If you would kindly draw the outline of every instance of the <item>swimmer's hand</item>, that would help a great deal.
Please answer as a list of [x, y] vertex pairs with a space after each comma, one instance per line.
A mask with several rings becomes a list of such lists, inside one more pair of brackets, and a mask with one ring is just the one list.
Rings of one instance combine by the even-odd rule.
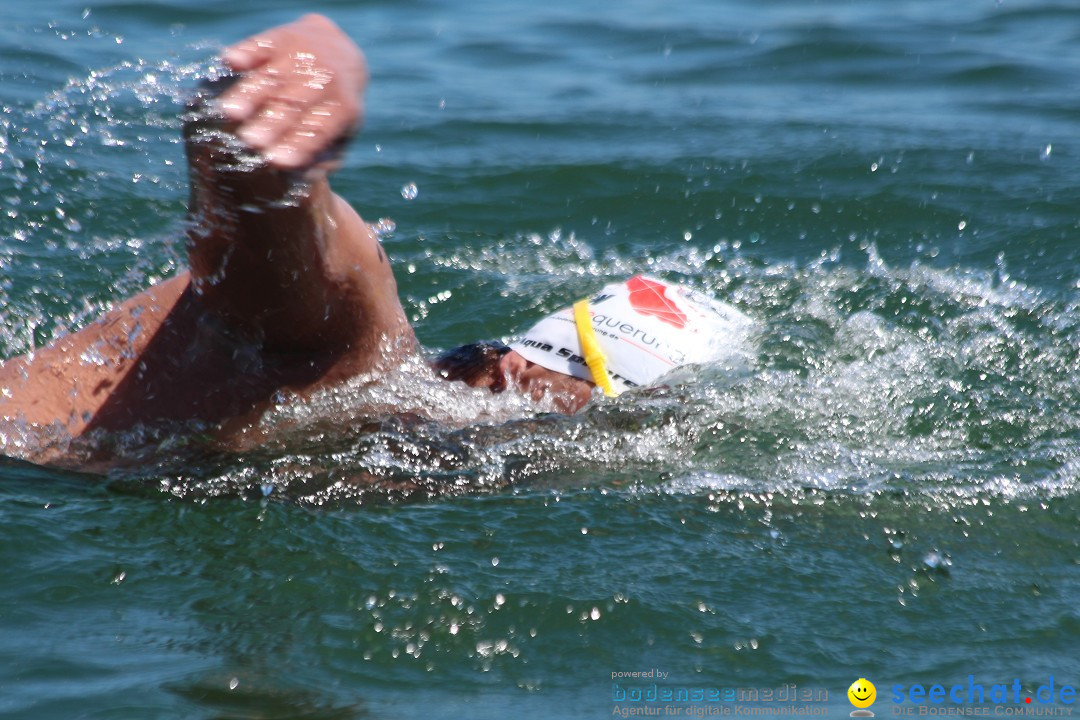
[[230, 69], [244, 76], [218, 99], [218, 106], [228, 119], [239, 124], [235, 133], [241, 140], [264, 155], [270, 164], [287, 170], [308, 168], [322, 164], [361, 124], [363, 113], [362, 97], [369, 77], [366, 61], [361, 51], [339, 27], [323, 15], [309, 14], [292, 23], [262, 32], [224, 49], [223, 60]]

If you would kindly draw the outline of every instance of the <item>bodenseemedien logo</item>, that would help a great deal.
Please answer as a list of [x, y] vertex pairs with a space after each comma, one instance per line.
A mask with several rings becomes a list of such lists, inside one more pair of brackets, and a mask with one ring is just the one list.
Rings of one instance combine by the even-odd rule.
[[871, 682], [864, 678], [858, 678], [848, 689], [848, 697], [850, 702], [856, 709], [850, 713], [850, 717], [873, 717], [876, 715], [872, 711], [868, 709], [876, 700], [876, 688]]

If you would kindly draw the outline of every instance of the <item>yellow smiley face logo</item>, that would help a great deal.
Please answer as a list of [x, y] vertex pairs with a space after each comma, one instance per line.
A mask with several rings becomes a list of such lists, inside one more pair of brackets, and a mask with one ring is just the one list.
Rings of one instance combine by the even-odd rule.
[[848, 697], [853, 706], [860, 708], [866, 708], [873, 704], [876, 698], [876, 689], [874, 685], [864, 678], [860, 678], [851, 685], [848, 690]]

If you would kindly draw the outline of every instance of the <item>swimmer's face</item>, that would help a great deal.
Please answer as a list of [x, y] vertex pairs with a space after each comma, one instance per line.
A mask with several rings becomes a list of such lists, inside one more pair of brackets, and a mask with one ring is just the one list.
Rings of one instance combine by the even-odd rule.
[[559, 411], [573, 414], [587, 404], [592, 395], [593, 383], [568, 375], [553, 371], [527, 360], [515, 351], [510, 351], [500, 358], [498, 367], [502, 375], [514, 382], [520, 391], [532, 397], [534, 401], [539, 401], [546, 395], [550, 395]]
[[462, 347], [445, 354], [435, 361], [434, 368], [443, 378], [453, 381], [460, 381], [476, 388], [487, 388], [494, 393], [504, 392], [512, 382], [518, 390], [538, 401], [548, 394], [560, 411], [571, 414], [582, 408], [591, 398], [593, 383], [547, 369], [529, 361], [519, 354], [503, 346], [485, 343], [478, 343]]

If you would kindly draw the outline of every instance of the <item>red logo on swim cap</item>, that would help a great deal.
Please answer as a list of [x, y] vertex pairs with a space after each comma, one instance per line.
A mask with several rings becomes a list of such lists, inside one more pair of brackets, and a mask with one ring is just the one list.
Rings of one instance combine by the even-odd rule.
[[667, 287], [660, 283], [641, 276], [636, 276], [627, 281], [630, 304], [639, 314], [655, 316], [662, 321], [680, 329], [685, 327], [688, 317], [666, 295]]

